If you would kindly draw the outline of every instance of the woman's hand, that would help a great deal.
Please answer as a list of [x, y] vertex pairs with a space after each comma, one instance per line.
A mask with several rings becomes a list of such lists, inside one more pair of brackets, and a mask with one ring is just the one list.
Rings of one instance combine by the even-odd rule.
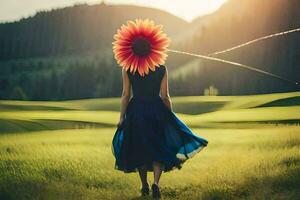
[[124, 117], [120, 118], [119, 123], [118, 121], [117, 127], [120, 127], [124, 120]]
[[173, 112], [172, 103], [170, 97], [165, 97], [167, 98], [162, 98], [162, 100], [164, 104], [169, 110]]

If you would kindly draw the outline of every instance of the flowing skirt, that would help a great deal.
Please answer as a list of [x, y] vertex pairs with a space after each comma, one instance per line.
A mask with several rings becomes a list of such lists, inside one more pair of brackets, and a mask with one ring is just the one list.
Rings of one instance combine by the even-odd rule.
[[169, 109], [164, 103], [160, 96], [150, 97], [137, 97], [133, 96], [130, 100], [128, 104], [123, 122], [117, 129], [112, 140], [112, 152], [116, 160], [115, 163], [115, 169], [128, 173], [133, 172], [137, 172], [139, 167], [146, 165], [148, 171], [153, 171], [152, 163], [154, 160], [163, 164], [163, 171], [166, 172], [176, 169], [181, 169], [183, 163], [188, 159], [192, 157], [202, 149], [207, 146], [208, 142], [207, 140], [192, 132], [189, 127], [176, 116], [174, 112]]

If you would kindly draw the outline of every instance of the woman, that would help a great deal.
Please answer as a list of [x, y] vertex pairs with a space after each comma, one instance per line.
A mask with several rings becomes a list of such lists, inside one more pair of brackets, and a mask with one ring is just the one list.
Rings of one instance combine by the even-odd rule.
[[[159, 182], [162, 172], [168, 172], [176, 168], [181, 169], [182, 165], [185, 161], [193, 156], [207, 145], [208, 141], [192, 132], [185, 123], [178, 118], [173, 111], [168, 86], [168, 71], [166, 66], [161, 64], [153, 65], [143, 65], [147, 55], [154, 56], [147, 61], [152, 61], [156, 58], [160, 60], [157, 53], [159, 49], [163, 49], [162, 45], [167, 44], [163, 37], [159, 37], [161, 31], [150, 22], [146, 20], [144, 22], [137, 20], [137, 23], [130, 22], [127, 29], [123, 28], [116, 37], [118, 40], [114, 49], [119, 64], [125, 64], [122, 69], [123, 90], [122, 92], [120, 117], [115, 134], [112, 141], [112, 152], [116, 159], [115, 165], [115, 169], [128, 173], [138, 171], [142, 185], [141, 192], [143, 196], [149, 194], [149, 185], [147, 181], [147, 172], [150, 171], [154, 173], [154, 179], [151, 188], [153, 197], [158, 199], [161, 195], [159, 187]], [[132, 59], [133, 67], [125, 63]], [[146, 29], [149, 33], [147, 35]]]

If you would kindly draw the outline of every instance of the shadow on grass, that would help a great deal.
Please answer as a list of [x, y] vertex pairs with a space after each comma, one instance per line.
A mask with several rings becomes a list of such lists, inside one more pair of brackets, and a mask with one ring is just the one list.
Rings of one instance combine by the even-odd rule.
[[0, 106], [0, 110], [3, 111], [8, 111], [12, 110], [15, 111], [15, 110], [19, 111], [23, 111], [40, 110], [51, 110], [55, 111], [70, 110], [78, 110], [76, 109], [67, 108], [63, 107], [47, 106], [40, 105], [42, 106], [34, 105], [10, 105], [3, 103], [1, 103]]
[[82, 121], [60, 120], [43, 119], [31, 120], [27, 120], [5, 119], [0, 119], [0, 133], [20, 133], [24, 132], [25, 133], [29, 131], [33, 131], [54, 130], [67, 129], [98, 128], [105, 128], [116, 127], [116, 125], [108, 124], [104, 123], [90, 122]]
[[266, 103], [255, 107], [268, 107], [277, 106], [275, 107], [280, 106], [299, 106], [300, 104], [300, 96], [295, 96], [297, 97], [291, 97], [275, 100], [268, 103]]
[[214, 102], [210, 101], [211, 102], [195, 102], [183, 103], [175, 102], [173, 105], [174, 112], [179, 113], [185, 114], [196, 115], [212, 112], [216, 111], [220, 109], [229, 102], [227, 101], [218, 101]]

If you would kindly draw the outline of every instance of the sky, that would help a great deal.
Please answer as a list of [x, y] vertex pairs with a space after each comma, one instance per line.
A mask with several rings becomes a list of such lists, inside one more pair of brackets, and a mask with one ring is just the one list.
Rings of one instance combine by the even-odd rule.
[[[104, 0], [105, 3], [110, 5], [117, 4], [128, 4], [137, 5], [156, 8], [169, 12], [186, 20], [186, 21], [190, 21], [199, 16], [211, 13], [217, 10], [221, 5], [228, 0]], [[48, 10], [52, 8], [58, 8], [63, 7], [70, 6], [77, 3], [81, 3], [96, 4], [101, 2], [101, 0], [0, 0], [0, 22], [12, 21], [20, 19], [22, 17], [26, 17], [31, 16], [38, 11], [43, 10]]]

